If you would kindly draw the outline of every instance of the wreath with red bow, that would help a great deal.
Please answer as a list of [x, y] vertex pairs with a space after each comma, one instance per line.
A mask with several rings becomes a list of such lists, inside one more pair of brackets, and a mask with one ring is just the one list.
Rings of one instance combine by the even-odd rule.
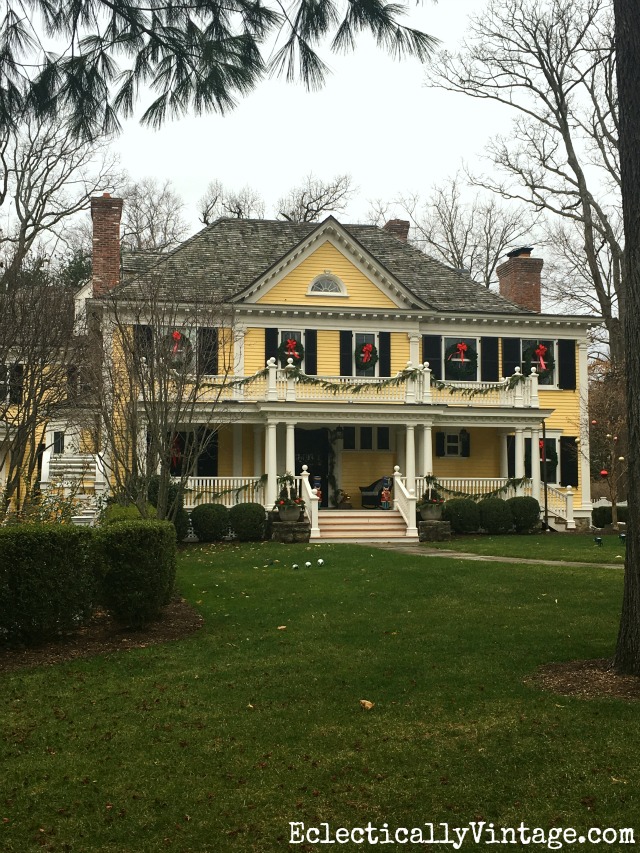
[[356, 349], [355, 354], [356, 368], [363, 369], [374, 368], [378, 361], [378, 352], [376, 346], [370, 343], [366, 343], [359, 345]]
[[523, 371], [525, 376], [529, 376], [531, 372], [531, 368], [535, 367], [541, 382], [552, 378], [555, 364], [551, 347], [544, 343], [540, 342], [535, 342], [527, 347], [523, 353]]
[[458, 341], [447, 348], [445, 352], [445, 372], [446, 378], [461, 381], [475, 381], [477, 378], [477, 365], [478, 357], [477, 350], [471, 345], [464, 341]]
[[301, 342], [294, 338], [286, 338], [280, 345], [278, 349], [278, 359], [282, 367], [288, 366], [288, 358], [292, 359], [294, 367], [300, 367], [304, 358], [304, 348]]
[[178, 330], [174, 330], [166, 336], [165, 351], [167, 354], [169, 363], [172, 368], [177, 370], [181, 370], [189, 366], [192, 360], [193, 350], [190, 340], [184, 333]]

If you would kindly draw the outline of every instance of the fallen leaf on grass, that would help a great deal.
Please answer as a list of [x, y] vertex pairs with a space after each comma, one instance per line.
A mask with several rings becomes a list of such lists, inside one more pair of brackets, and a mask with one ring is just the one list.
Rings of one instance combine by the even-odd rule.
[[286, 629], [288, 627], [285, 625], [280, 625], [282, 626], [278, 626], [277, 630], [279, 630], [281, 631]]
[[360, 699], [362, 700], [359, 700], [361, 706], [363, 710], [371, 710], [374, 706], [375, 703], [369, 701], [365, 699]]

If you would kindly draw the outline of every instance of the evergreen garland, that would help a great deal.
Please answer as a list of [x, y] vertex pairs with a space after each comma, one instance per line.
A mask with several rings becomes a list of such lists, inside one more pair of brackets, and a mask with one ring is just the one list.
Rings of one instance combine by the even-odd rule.
[[489, 492], [484, 492], [480, 494], [473, 494], [466, 492], [450, 489], [446, 487], [433, 475], [429, 475], [424, 478], [426, 488], [430, 487], [439, 493], [444, 493], [450, 497], [455, 497], [468, 498], [476, 501], [500, 496], [512, 489], [516, 489], [527, 483], [528, 478], [524, 477], [520, 478], [511, 478], [502, 486]]

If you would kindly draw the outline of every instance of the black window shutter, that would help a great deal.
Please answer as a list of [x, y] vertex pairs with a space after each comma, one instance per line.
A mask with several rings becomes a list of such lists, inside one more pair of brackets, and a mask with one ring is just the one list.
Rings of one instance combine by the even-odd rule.
[[435, 432], [435, 452], [437, 457], [444, 457], [445, 453], [445, 432]]
[[265, 362], [272, 358], [277, 359], [279, 343], [278, 329], [274, 328], [265, 328]]
[[525, 438], [525, 477], [531, 478], [532, 474], [532, 438]]
[[133, 327], [134, 338], [133, 342], [134, 348], [134, 356], [138, 358], [148, 358], [152, 355], [153, 339], [153, 330], [151, 326], [138, 324]]
[[515, 435], [507, 435], [507, 448], [508, 478], [515, 479]]
[[9, 382], [9, 400], [10, 404], [18, 405], [22, 403], [23, 395], [23, 385], [24, 369], [22, 364], [15, 364], [10, 367]]
[[462, 430], [460, 433], [460, 452], [461, 457], [470, 457], [470, 435], [468, 431]]
[[340, 331], [340, 376], [353, 376], [353, 354], [352, 331]]
[[499, 381], [499, 339], [496, 337], [481, 337], [481, 381], [494, 382]]
[[517, 338], [502, 338], [502, 372], [504, 377], [511, 377], [515, 372], [516, 367], [522, 368], [521, 347], [521, 339]]
[[378, 342], [379, 360], [378, 364], [380, 377], [390, 377], [391, 373], [391, 349], [390, 332], [379, 332], [378, 337]]
[[198, 372], [202, 375], [218, 375], [218, 330], [215, 328], [205, 328], [197, 329], [197, 366]]
[[6, 399], [8, 392], [8, 369], [6, 365], [0, 364], [0, 404], [4, 403]]
[[558, 387], [565, 390], [575, 390], [576, 386], [576, 344], [575, 340], [564, 340], [560, 339], [558, 342], [558, 358], [557, 362], [558, 376]]
[[442, 336], [438, 335], [422, 335], [422, 361], [428, 361], [430, 369], [432, 370], [432, 377], [439, 380], [442, 379]]
[[578, 483], [578, 450], [576, 437], [566, 436], [560, 437], [560, 485], [567, 486], [577, 487]]
[[313, 329], [307, 329], [304, 335], [304, 347], [305, 351], [303, 365], [303, 371], [309, 375], [317, 375], [317, 330]]

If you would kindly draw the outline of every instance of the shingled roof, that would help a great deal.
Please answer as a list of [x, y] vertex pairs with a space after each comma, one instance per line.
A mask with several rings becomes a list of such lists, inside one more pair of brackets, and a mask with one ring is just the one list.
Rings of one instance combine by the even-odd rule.
[[[320, 226], [316, 223], [296, 223], [268, 220], [220, 219], [195, 235], [173, 251], [155, 259], [147, 252], [141, 263], [123, 262], [123, 282], [119, 289], [120, 296], [134, 299], [142, 295], [146, 278], [153, 277], [170, 300], [177, 297], [183, 302], [197, 302], [229, 299], [240, 294]], [[369, 225], [356, 224], [340, 226], [390, 274], [416, 297], [416, 307], [446, 312], [527, 314], [532, 313], [508, 301], [474, 281], [468, 276], [439, 262], [381, 228]]]

